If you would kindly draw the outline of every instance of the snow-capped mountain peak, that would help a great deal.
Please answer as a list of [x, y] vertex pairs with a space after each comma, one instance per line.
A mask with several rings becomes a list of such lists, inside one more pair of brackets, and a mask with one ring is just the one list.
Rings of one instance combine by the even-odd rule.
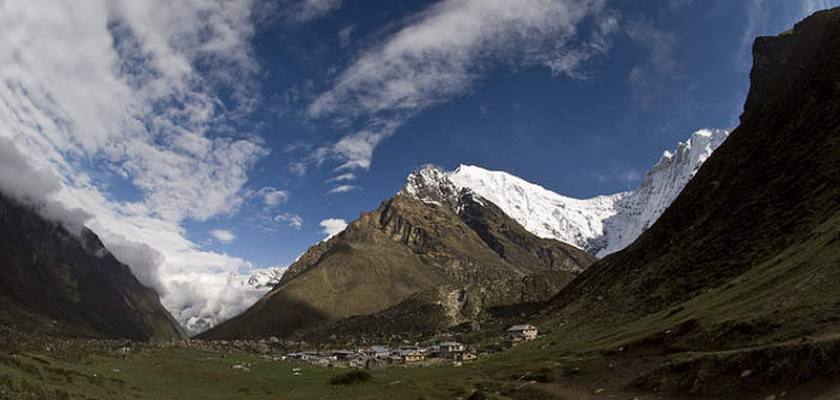
[[490, 171], [480, 167], [468, 165], [462, 165], [448, 175], [450, 179], [458, 188], [468, 188], [482, 197], [495, 204], [529, 231], [540, 237], [560, 240], [583, 249], [587, 249], [589, 239], [603, 235], [602, 221], [614, 213], [614, 200], [622, 195], [601, 196], [586, 200], [581, 200], [561, 195], [508, 173], [499, 171]]
[[604, 222], [605, 233], [603, 238], [595, 239], [588, 249], [601, 257], [622, 249], [630, 244], [654, 223], [676, 198], [685, 186], [694, 176], [702, 165], [725, 140], [730, 132], [723, 130], [701, 130], [692, 134], [688, 141], [678, 143], [674, 151], [666, 151], [660, 160], [645, 176], [639, 188], [618, 200], [616, 204], [616, 215], [610, 217]]
[[657, 164], [648, 172], [638, 190], [584, 199], [578, 199], [562, 195], [505, 172], [488, 170], [478, 166], [462, 165], [450, 173], [433, 166], [427, 166], [409, 176], [402, 192], [429, 203], [447, 206], [457, 211], [459, 196], [468, 190], [477, 198], [492, 202], [529, 231], [540, 237], [559, 240], [588, 251], [601, 257], [622, 249], [631, 243], [655, 222], [712, 153], [728, 136], [729, 132], [722, 130], [701, 130], [692, 134], [686, 142], [680, 142], [673, 151], [665, 151]]
[[426, 203], [445, 206], [457, 211], [459, 210], [460, 196], [470, 189], [463, 189], [456, 186], [450, 179], [450, 175], [438, 167], [433, 165], [427, 165], [419, 170], [410, 174], [406, 180], [406, 184], [402, 190], [404, 194], [414, 197]]

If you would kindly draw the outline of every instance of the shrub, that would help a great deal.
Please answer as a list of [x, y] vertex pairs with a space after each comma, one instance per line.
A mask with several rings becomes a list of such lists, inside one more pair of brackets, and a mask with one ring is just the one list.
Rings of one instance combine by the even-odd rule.
[[333, 385], [343, 385], [358, 384], [366, 382], [371, 379], [371, 375], [365, 371], [358, 370], [335, 376], [328, 382]]

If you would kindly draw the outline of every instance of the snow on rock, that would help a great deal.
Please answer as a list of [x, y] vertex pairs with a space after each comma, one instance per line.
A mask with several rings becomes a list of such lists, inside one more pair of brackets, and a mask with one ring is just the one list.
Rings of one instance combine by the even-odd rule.
[[527, 230], [539, 237], [556, 239], [583, 249], [587, 249], [589, 240], [603, 235], [603, 220], [615, 214], [615, 200], [625, 195], [601, 196], [586, 200], [581, 200], [561, 195], [504, 172], [496, 171], [489, 171], [479, 167], [463, 165], [449, 174], [449, 178], [457, 187], [470, 189], [482, 197], [495, 204]]
[[577, 199], [561, 195], [502, 171], [492, 171], [476, 166], [462, 165], [452, 172], [444, 172], [435, 166], [427, 166], [409, 176], [402, 192], [428, 203], [449, 206], [457, 211], [459, 194], [466, 190], [495, 204], [529, 231], [540, 237], [563, 241], [601, 257], [622, 249], [630, 244], [655, 222], [710, 155], [726, 138], [730, 132], [722, 130], [701, 130], [693, 134], [687, 142], [678, 144], [673, 152], [666, 151], [660, 161], [648, 172], [639, 188], [633, 191], [595, 197], [588, 199]]
[[616, 214], [604, 221], [605, 229], [604, 239], [593, 241], [592, 249], [597, 256], [602, 257], [622, 249], [629, 245], [655, 222], [677, 197], [686, 185], [712, 153], [728, 136], [729, 132], [722, 130], [701, 130], [693, 134], [686, 143], [680, 142], [673, 152], [665, 151], [660, 161], [647, 173], [639, 188], [618, 200], [616, 204]]
[[283, 275], [286, 271], [286, 267], [272, 267], [263, 269], [257, 270], [251, 274], [247, 280], [247, 285], [255, 289], [271, 289], [278, 284]]

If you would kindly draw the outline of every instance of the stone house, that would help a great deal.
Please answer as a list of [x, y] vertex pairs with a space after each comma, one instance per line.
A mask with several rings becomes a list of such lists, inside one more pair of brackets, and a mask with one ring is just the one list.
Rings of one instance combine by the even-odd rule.
[[535, 326], [528, 324], [522, 324], [518, 325], [511, 326], [507, 331], [508, 335], [513, 342], [530, 341], [536, 339], [538, 334], [538, 330]]

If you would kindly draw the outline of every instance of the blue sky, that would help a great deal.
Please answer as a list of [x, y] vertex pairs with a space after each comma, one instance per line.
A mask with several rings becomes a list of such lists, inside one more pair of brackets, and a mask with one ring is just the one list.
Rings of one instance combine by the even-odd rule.
[[[662, 153], [700, 128], [735, 128], [747, 88], [753, 37], [780, 33], [814, 10], [840, 5], [840, 0], [357, 0], [109, 0], [36, 2], [13, 0], [0, 3], [0, 135], [10, 141], [28, 164], [19, 170], [41, 172], [0, 189], [83, 212], [65, 213], [82, 219], [142, 281], [160, 291], [165, 305], [185, 324], [193, 317], [224, 319], [244, 309], [263, 293], [241, 288], [241, 278], [254, 269], [285, 265], [326, 235], [322, 221], [331, 228], [353, 219], [396, 193], [409, 172], [429, 162], [451, 170], [463, 163], [504, 170], [568, 196], [585, 197], [633, 189]], [[50, 175], [50, 185], [23, 185]]]

